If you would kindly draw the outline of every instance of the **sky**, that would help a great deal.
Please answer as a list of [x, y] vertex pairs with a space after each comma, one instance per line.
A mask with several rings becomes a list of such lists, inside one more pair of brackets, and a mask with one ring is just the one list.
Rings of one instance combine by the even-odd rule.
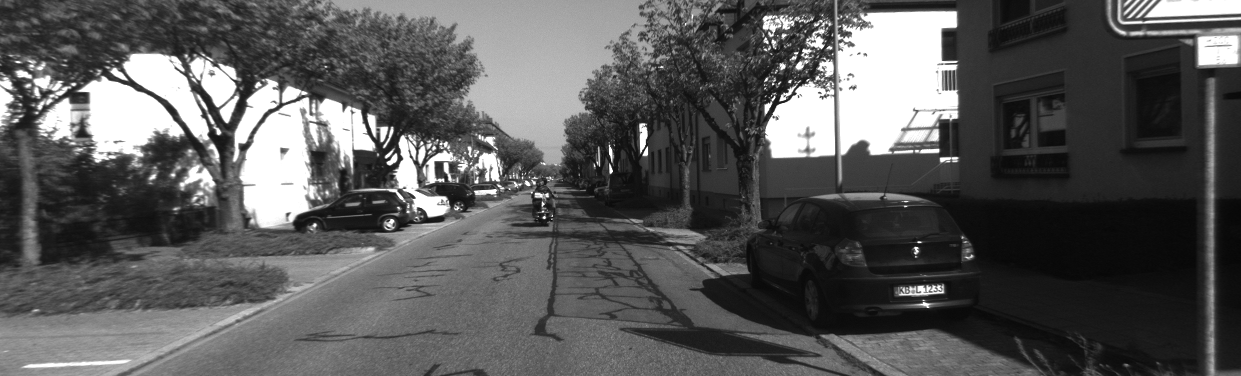
[[434, 17], [443, 25], [456, 24], [458, 38], [473, 38], [475, 52], [484, 66], [484, 74], [470, 89], [467, 99], [473, 101], [475, 108], [488, 114], [512, 137], [532, 140], [543, 153], [545, 163], [558, 164], [561, 160], [561, 147], [564, 143], [563, 120], [585, 110], [577, 96], [594, 70], [611, 62], [611, 55], [605, 46], [641, 20], [637, 9], [643, 0], [331, 0], [339, 7], [347, 9], [369, 8], [394, 15], [403, 14], [409, 17]]

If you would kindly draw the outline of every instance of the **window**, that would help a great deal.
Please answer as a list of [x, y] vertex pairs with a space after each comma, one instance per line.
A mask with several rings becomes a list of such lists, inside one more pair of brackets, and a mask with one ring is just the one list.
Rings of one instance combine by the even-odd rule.
[[712, 166], [711, 161], [711, 147], [710, 136], [702, 138], [700, 146], [702, 158], [701, 159], [701, 167], [703, 171], [710, 171]]
[[1062, 0], [993, 0], [994, 21], [994, 28], [988, 32], [988, 39], [989, 49], [993, 50], [1067, 29], [1067, 13]]
[[717, 138], [717, 162], [718, 160], [717, 169], [726, 169], [728, 162], [728, 157], [727, 153], [729, 149], [723, 138]]
[[365, 195], [359, 194], [348, 196], [341, 200], [340, 207], [347, 208], [353, 208], [362, 206]]
[[1001, 110], [1003, 133], [1003, 148], [1009, 150], [1066, 146], [1066, 111], [1065, 96], [1064, 92], [1041, 94], [1025, 97], [1010, 98], [1003, 101]]
[[316, 181], [322, 181], [327, 179], [327, 171], [326, 167], [327, 153], [320, 151], [310, 151], [310, 166], [311, 180]]
[[955, 28], [946, 28], [941, 30], [941, 61], [957, 61], [956, 30]]
[[958, 119], [941, 119], [938, 123], [940, 157], [959, 157], [960, 140], [958, 131], [959, 129], [959, 123]]
[[655, 154], [656, 154], [656, 160], [655, 162], [656, 166], [655, 168], [657, 173], [663, 173], [663, 150], [657, 150]]
[[90, 120], [91, 113], [89, 92], [74, 92], [69, 94], [70, 111], [70, 132], [74, 140], [80, 142], [90, 141], [93, 137], [90, 127]]
[[995, 5], [996, 17], [1000, 24], [1016, 21], [1052, 7], [1063, 3], [1063, 0], [996, 0]]
[[327, 125], [322, 120], [321, 104], [326, 100], [325, 96], [317, 94], [311, 94], [308, 99], [308, 104], [307, 108], [309, 115], [313, 122], [320, 125]]
[[1126, 99], [1126, 107], [1128, 146], [1132, 148], [1177, 147], [1184, 147], [1183, 130], [1181, 80], [1181, 72], [1179, 68], [1179, 48], [1170, 48], [1163, 50], [1130, 57], [1126, 59], [1127, 78]]
[[780, 215], [776, 223], [780, 231], [788, 231], [794, 229], [794, 220], [798, 211], [804, 204], [800, 203], [789, 205]]

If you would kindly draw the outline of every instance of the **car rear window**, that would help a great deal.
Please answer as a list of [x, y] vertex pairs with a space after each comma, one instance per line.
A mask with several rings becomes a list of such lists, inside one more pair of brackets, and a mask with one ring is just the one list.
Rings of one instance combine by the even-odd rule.
[[894, 238], [920, 238], [939, 235], [960, 236], [960, 230], [946, 210], [936, 207], [905, 207], [903, 208], [887, 208], [861, 211], [853, 213], [849, 216], [847, 234], [850, 239], [859, 240]]
[[416, 189], [416, 191], [424, 195], [429, 196], [439, 196], [438, 194], [432, 191], [427, 189], [419, 188], [420, 189]]

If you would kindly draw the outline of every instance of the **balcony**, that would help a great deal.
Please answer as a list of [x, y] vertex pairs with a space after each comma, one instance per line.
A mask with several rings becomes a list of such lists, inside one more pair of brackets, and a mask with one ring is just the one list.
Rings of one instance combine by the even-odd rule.
[[989, 47], [992, 51], [1045, 35], [1066, 30], [1067, 26], [1066, 7], [1060, 7], [1049, 10], [999, 26], [988, 33]]
[[937, 84], [937, 93], [954, 93], [958, 91], [957, 68], [957, 62], [953, 61], [951, 62], [943, 62], [939, 63], [936, 70]]
[[1069, 176], [1068, 153], [1050, 153], [1048, 154], [1004, 155], [991, 157], [992, 177], [1031, 176], [1064, 177]]

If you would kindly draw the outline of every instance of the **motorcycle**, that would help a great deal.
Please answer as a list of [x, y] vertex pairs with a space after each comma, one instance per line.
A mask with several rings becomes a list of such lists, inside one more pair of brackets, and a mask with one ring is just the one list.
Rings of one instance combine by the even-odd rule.
[[537, 223], [544, 225], [548, 225], [548, 223], [552, 221], [554, 217], [552, 211], [548, 206], [546, 200], [538, 200], [538, 210], [534, 214], [534, 218]]

